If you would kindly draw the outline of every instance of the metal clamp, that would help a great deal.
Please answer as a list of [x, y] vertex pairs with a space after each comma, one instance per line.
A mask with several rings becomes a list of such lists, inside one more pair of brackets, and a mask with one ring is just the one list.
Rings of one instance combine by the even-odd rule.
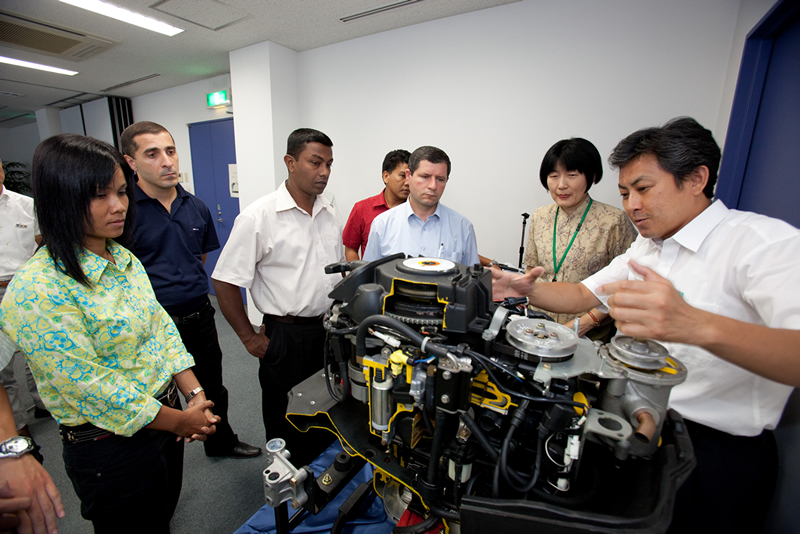
[[293, 509], [300, 509], [308, 500], [308, 495], [305, 490], [304, 483], [308, 475], [308, 471], [296, 468], [289, 460], [291, 456], [283, 439], [276, 438], [269, 441], [266, 446], [266, 454], [267, 466], [263, 473], [265, 501], [268, 505], [275, 508], [286, 502], [290, 502]]

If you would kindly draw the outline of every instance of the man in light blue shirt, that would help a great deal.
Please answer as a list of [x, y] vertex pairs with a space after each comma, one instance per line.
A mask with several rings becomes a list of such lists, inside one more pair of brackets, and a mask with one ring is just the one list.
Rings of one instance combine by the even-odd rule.
[[407, 175], [410, 191], [408, 201], [381, 214], [373, 221], [363, 259], [369, 262], [400, 252], [413, 257], [421, 256], [446, 259], [469, 266], [479, 263], [479, 258], [473, 225], [468, 219], [439, 202], [449, 178], [451, 167], [450, 159], [443, 150], [431, 146], [424, 146], [415, 150], [410, 157]]

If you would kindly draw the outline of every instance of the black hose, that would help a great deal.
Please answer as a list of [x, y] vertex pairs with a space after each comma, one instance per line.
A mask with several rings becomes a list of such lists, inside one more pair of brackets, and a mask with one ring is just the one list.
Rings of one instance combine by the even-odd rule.
[[[501, 454], [500, 467], [501, 473], [511, 488], [523, 494], [528, 493], [537, 483], [540, 475], [543, 452], [543, 438], [540, 432], [537, 441], [537, 445], [536, 456], [534, 464], [534, 471], [530, 479], [526, 481], [508, 469], [506, 462], [506, 443], [504, 443], [503, 452]], [[521, 487], [510, 479], [514, 478], [525, 485]]]
[[[488, 365], [490, 365], [501, 371], [505, 372], [516, 380], [520, 380], [518, 376], [512, 371], [499, 364], [492, 361], [487, 357], [475, 351], [470, 350], [466, 350], [464, 353], [471, 357], [479, 360], [484, 368]], [[487, 368], [487, 373], [489, 372]]]
[[425, 400], [423, 404], [422, 416], [427, 429], [432, 437], [434, 434], [434, 430], [431, 424], [430, 419], [431, 415], [430, 411], [435, 405], [434, 395], [435, 377], [434, 375], [426, 375], [425, 392]]
[[347, 522], [347, 514], [340, 511], [330, 531], [330, 534], [340, 534], [343, 528]]
[[[362, 357], [366, 355], [366, 336], [369, 328], [374, 325], [380, 325], [388, 327], [400, 333], [409, 339], [415, 345], [421, 347], [426, 338], [407, 325], [396, 319], [382, 315], [373, 315], [368, 317], [359, 325], [356, 336], [356, 355]], [[443, 357], [447, 355], [448, 349], [434, 342], [428, 341], [425, 347], [425, 351], [439, 357]]]
[[483, 473], [483, 471], [479, 471], [473, 476], [470, 479], [465, 490], [465, 495], [471, 495], [472, 491], [477, 480]]
[[[522, 401], [513, 414], [511, 418], [508, 431], [502, 445], [499, 463], [500, 473], [505, 481], [515, 490], [523, 493], [528, 492], [530, 488], [523, 491], [516, 485], [509, 472], [508, 465], [508, 454], [510, 445], [514, 434], [525, 418], [526, 412], [530, 402], [527, 399]], [[529, 481], [515, 477], [515, 480], [520, 481], [524, 484]]]
[[331, 385], [329, 366], [330, 353], [331, 349], [329, 348], [330, 338], [330, 334], [326, 334], [326, 340], [323, 352], [323, 365], [324, 379], [328, 393], [338, 403], [344, 402], [347, 398], [348, 384], [343, 383], [343, 395], [340, 399], [334, 392]]
[[493, 462], [496, 462], [498, 456], [498, 452], [492, 445], [488, 438], [478, 424], [466, 413], [462, 413], [460, 416], [461, 420], [465, 423], [485, 451], [490, 457]]
[[432, 515], [422, 522], [415, 525], [406, 526], [402, 527], [396, 526], [392, 531], [393, 534], [423, 534], [435, 526], [440, 520], [438, 516]]
[[534, 402], [546, 404], [562, 404], [587, 409], [585, 404], [566, 399], [539, 397], [533, 397], [510, 389], [506, 387], [499, 382], [494, 374], [489, 367], [489, 365], [508, 373], [517, 378], [513, 373], [492, 361], [485, 356], [473, 351], [465, 351], [466, 354], [478, 360], [486, 371], [493, 383], [504, 393], [523, 399]]
[[436, 416], [434, 434], [430, 452], [427, 477], [427, 482], [431, 485], [436, 485], [438, 477], [439, 456], [441, 455], [441, 451], [444, 439], [444, 429], [447, 414], [443, 411], [437, 409]]
[[498, 458], [493, 471], [492, 492], [492, 498], [499, 498], [499, 491], [500, 469], [500, 458]]
[[434, 502], [430, 502], [432, 503], [428, 503], [432, 513], [439, 517], [455, 521], [460, 521], [460, 514], [457, 512], [449, 510], [441, 506]]

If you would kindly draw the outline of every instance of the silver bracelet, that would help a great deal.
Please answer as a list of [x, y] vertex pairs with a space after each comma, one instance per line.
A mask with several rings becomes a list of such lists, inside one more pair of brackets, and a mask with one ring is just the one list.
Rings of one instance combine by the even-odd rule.
[[198, 386], [198, 387], [194, 389], [187, 394], [185, 395], [185, 399], [187, 403], [187, 404], [196, 396], [205, 389], [201, 386]]

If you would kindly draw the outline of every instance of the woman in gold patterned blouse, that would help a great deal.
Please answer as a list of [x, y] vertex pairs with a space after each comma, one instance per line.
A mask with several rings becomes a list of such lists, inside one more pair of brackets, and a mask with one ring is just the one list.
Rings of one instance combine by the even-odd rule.
[[[592, 199], [588, 193], [591, 186], [601, 180], [603, 172], [601, 156], [593, 143], [581, 138], [573, 138], [558, 141], [545, 154], [540, 169], [540, 180], [556, 203], [534, 210], [524, 260], [528, 269], [541, 265], [545, 270], [536, 282], [547, 283], [555, 280], [578, 283], [606, 266], [612, 259], [626, 250], [637, 236], [633, 226], [623, 211]], [[608, 340], [613, 333], [613, 321], [595, 308], [578, 315], [548, 313], [558, 322], [572, 327], [574, 318], [580, 316], [580, 334], [595, 339]]]

